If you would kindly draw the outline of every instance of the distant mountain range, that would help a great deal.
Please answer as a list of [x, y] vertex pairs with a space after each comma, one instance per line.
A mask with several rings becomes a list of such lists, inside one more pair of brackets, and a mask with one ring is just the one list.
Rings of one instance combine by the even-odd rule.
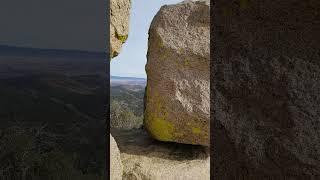
[[[15, 76], [19, 72], [28, 73], [35, 72], [39, 73], [64, 72], [68, 74], [80, 74], [91, 74], [102, 73], [106, 72], [105, 65], [109, 62], [102, 59], [107, 56], [102, 52], [94, 52], [75, 50], [46, 49], [37, 48], [21, 47], [17, 47], [4, 45], [0, 45], [0, 73], [1, 77]], [[111, 76], [110, 80], [112, 85], [146, 85], [146, 78], [135, 77], [131, 77]]]
[[9, 46], [0, 45], [0, 79], [19, 76], [39, 74], [43, 76], [45, 74], [56, 74], [72, 76], [77, 75], [95, 75], [99, 74], [105, 77], [106, 75], [108, 60], [104, 53], [73, 50], [42, 49], [36, 48], [15, 47]]
[[145, 86], [146, 84], [146, 80], [147, 82], [146, 78], [130, 77], [111, 76], [110, 80], [111, 84], [111, 86], [124, 85], [136, 85]]
[[111, 80], [125, 80], [140, 81], [146, 81], [146, 78], [132, 77], [127, 77], [115, 76], [111, 76]]

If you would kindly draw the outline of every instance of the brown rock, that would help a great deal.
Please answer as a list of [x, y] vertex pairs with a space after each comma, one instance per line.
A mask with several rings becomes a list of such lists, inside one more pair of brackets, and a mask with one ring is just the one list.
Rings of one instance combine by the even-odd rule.
[[159, 142], [151, 138], [145, 131], [140, 129], [140, 130], [121, 131], [117, 130], [113, 130], [112, 133], [117, 141], [118, 143], [121, 154], [121, 158], [124, 166], [124, 172], [123, 179], [126, 180], [210, 180], [210, 160], [208, 148], [200, 146], [189, 145]]
[[120, 156], [120, 152], [118, 148], [117, 144], [113, 137], [112, 137], [110, 133], [110, 179], [113, 180], [122, 180], [123, 168], [123, 167]]
[[210, 76], [209, 67], [210, 61], [209, 42], [210, 38], [209, 33], [210, 19], [209, 15], [210, 9], [207, 2], [198, 2], [187, 1], [175, 5], [163, 6], [154, 18], [149, 31], [149, 47], [147, 56], [148, 60], [146, 68], [148, 78], [147, 83], [145, 103], [145, 119], [144, 124], [148, 131], [155, 139], [163, 141], [170, 141], [189, 144], [209, 145], [210, 102], [209, 82]]
[[297, 179], [320, 179], [320, 80], [320, 56], [319, 51], [320, 43], [319, 39], [320, 21], [319, 11], [320, 7], [319, 1], [306, 1], [285, 0], [265, 1], [261, 0], [249, 1], [241, 0], [228, 3], [216, 1], [216, 15], [214, 23], [214, 34], [215, 50], [213, 54], [212, 74], [214, 91], [212, 104], [213, 112], [213, 127], [212, 132], [213, 146], [212, 151], [214, 164], [212, 168], [215, 179]]
[[111, 58], [116, 57], [120, 52], [122, 44], [127, 40], [129, 31], [129, 21], [131, 5], [131, 0], [111, 0], [110, 3], [110, 54]]

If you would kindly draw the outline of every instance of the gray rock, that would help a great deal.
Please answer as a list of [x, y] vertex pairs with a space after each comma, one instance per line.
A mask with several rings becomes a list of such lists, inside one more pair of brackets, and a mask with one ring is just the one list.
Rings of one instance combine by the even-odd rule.
[[[111, 0], [110, 3], [110, 55], [110, 59], [116, 57], [120, 52], [122, 44], [126, 41], [128, 37], [129, 27], [129, 20], [131, 4], [131, 0]], [[123, 167], [120, 156], [120, 152], [118, 148], [117, 144], [113, 137], [112, 137], [110, 133], [110, 180], [122, 180], [123, 171]]]
[[181, 143], [192, 144], [209, 145], [210, 103], [210, 94], [209, 90], [210, 86], [210, 74], [209, 70], [210, 58], [209, 44], [210, 38], [210, 18], [209, 14], [210, 10], [208, 3], [204, 2], [187, 1], [174, 5], [164, 5], [153, 19], [149, 32], [149, 40], [148, 59], [146, 67], [147, 77], [147, 83], [145, 103], [145, 117], [144, 124], [151, 136], [160, 141], [169, 141]]
[[122, 180], [123, 171], [123, 167], [120, 156], [120, 152], [118, 148], [117, 144], [113, 137], [112, 137], [110, 133], [110, 179], [113, 180]]
[[116, 57], [120, 52], [123, 43], [127, 40], [129, 31], [129, 23], [131, 4], [131, 0], [111, 0], [110, 3], [110, 54], [111, 58]]
[[222, 9], [217, 12], [214, 24], [214, 36], [215, 50], [213, 54], [212, 73], [214, 89], [212, 107], [213, 127], [212, 131], [213, 147], [212, 146], [214, 178], [221, 179], [320, 179], [320, 71], [319, 42], [320, 18], [319, 13], [320, 5], [319, 1], [285, 1], [281, 0], [269, 1], [258, 0], [252, 1], [241, 0], [228, 3], [217, 1], [215, 9]]
[[143, 130], [135, 130], [121, 131], [112, 129], [112, 133], [118, 143], [121, 154], [121, 158], [124, 166], [124, 171], [123, 180], [210, 180], [210, 160], [208, 148], [200, 146], [160, 142], [153, 139]]

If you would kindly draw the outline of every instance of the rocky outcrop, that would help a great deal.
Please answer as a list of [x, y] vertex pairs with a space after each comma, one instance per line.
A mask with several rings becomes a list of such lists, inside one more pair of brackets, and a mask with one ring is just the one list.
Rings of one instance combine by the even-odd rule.
[[170, 141], [189, 144], [209, 145], [210, 113], [210, 94], [209, 90], [210, 86], [210, 74], [209, 70], [210, 58], [209, 46], [210, 36], [209, 28], [210, 24], [209, 7], [208, 2], [198, 2], [187, 1], [174, 5], [167, 5], [162, 7], [153, 20], [149, 32], [149, 44], [146, 69], [147, 75], [147, 84], [145, 102], [145, 116], [144, 125], [148, 131], [155, 139], [163, 141]]
[[111, 58], [116, 57], [120, 52], [122, 44], [127, 40], [129, 31], [129, 21], [131, 5], [131, 0], [111, 0], [110, 3], [110, 54]]
[[210, 160], [208, 148], [200, 146], [189, 145], [169, 143], [160, 142], [153, 139], [143, 130], [139, 130], [133, 130], [125, 131], [113, 130], [112, 133], [117, 141], [120, 149], [122, 161], [124, 166], [124, 171], [123, 180], [210, 180]]
[[214, 63], [212, 69], [214, 96], [212, 104], [213, 112], [213, 124], [212, 135], [214, 140], [212, 150], [214, 164], [212, 166], [214, 179], [290, 179], [299, 180], [320, 179], [320, 95], [320, 56], [319, 51], [320, 43], [319, 39], [320, 21], [319, 11], [320, 7], [319, 1], [285, 1], [281, 0], [269, 1], [258, 0], [252, 1], [234, 1], [227, 3], [217, 0], [216, 5], [217, 13], [214, 24], [214, 34], [215, 50], [213, 54]]
[[110, 179], [113, 180], [122, 180], [123, 168], [123, 167], [120, 156], [120, 152], [118, 148], [117, 144], [113, 137], [112, 137], [110, 133]]
[[[110, 3], [110, 59], [116, 57], [119, 53], [121, 49], [122, 44], [127, 40], [129, 28], [129, 20], [131, 4], [131, 0], [111, 0]], [[110, 133], [110, 180], [122, 180], [123, 170], [123, 166], [120, 157], [120, 153], [116, 142]]]

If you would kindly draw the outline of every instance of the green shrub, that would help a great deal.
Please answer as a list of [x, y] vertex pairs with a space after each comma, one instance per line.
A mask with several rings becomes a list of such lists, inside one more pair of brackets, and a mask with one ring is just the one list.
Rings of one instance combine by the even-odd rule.
[[128, 129], [139, 128], [142, 126], [143, 122], [143, 117], [141, 116], [136, 116], [133, 111], [123, 104], [121, 104], [117, 101], [113, 100], [111, 103], [110, 113], [111, 127], [115, 128], [124, 129]]

